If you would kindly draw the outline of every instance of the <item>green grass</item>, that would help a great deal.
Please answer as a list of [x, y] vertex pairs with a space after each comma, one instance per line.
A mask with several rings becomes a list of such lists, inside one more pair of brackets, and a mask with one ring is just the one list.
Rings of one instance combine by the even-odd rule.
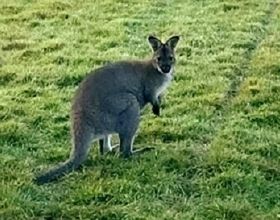
[[[279, 219], [280, 211], [280, 35], [280, 7], [277, 0], [168, 0], [164, 1], [136, 0], [71, 1], [61, 0], [40, 1], [24, 0], [5, 0], [0, 2], [0, 178], [0, 219], [191, 219], [268, 220]], [[35, 174], [55, 165], [67, 158], [70, 150], [69, 113], [71, 99], [78, 84], [89, 71], [108, 62], [122, 59], [143, 58], [151, 54], [146, 37], [152, 33], [164, 39], [173, 34], [180, 34], [182, 38], [178, 46], [176, 76], [165, 97], [161, 117], [154, 117], [149, 106], [143, 112], [141, 124], [135, 144], [155, 146], [155, 151], [130, 160], [124, 160], [116, 156], [108, 155], [101, 158], [95, 144], [86, 163], [81, 170], [70, 174], [57, 183], [40, 186], [31, 183]]]

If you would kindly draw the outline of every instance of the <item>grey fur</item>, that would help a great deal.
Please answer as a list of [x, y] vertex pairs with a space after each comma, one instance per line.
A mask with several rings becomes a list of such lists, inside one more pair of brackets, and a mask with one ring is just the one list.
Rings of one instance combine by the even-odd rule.
[[160, 115], [160, 101], [159, 97], [168, 84], [172, 77], [172, 71], [175, 63], [174, 52], [174, 48], [180, 38], [176, 36], [172, 37], [165, 43], [150, 35], [149, 40], [154, 52], [152, 59], [143, 61], [122, 61], [107, 65], [93, 71], [83, 80], [78, 89], [74, 98], [71, 114], [73, 147], [70, 157], [67, 161], [35, 179], [38, 184], [46, 183], [55, 180], [59, 177], [68, 173], [77, 168], [83, 163], [87, 156], [90, 144], [92, 140], [100, 140], [100, 152], [104, 153], [112, 150], [109, 138], [109, 135], [116, 133], [119, 135], [120, 143], [120, 152], [124, 157], [128, 157], [135, 153], [140, 153], [153, 149], [151, 148], [143, 148], [133, 152], [133, 140], [139, 124], [140, 116], [140, 111], [146, 104], [150, 103], [153, 107], [153, 111], [156, 115]]

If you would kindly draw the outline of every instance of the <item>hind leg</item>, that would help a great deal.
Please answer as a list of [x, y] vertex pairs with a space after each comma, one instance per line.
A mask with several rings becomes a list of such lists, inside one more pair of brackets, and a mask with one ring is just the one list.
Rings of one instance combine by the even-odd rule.
[[126, 157], [130, 157], [133, 154], [140, 154], [147, 151], [151, 150], [154, 148], [147, 147], [133, 151], [133, 143], [134, 137], [139, 125], [140, 115], [140, 108], [138, 103], [137, 100], [133, 100], [133, 102], [127, 108], [127, 109], [120, 114], [118, 124], [118, 130], [120, 141], [120, 149], [122, 156]]
[[127, 158], [131, 156], [132, 155], [139, 155], [145, 152], [151, 151], [155, 149], [154, 147], [145, 147], [135, 150], [133, 150], [133, 146], [134, 136], [128, 135], [124, 135], [120, 134], [120, 150], [123, 157]]

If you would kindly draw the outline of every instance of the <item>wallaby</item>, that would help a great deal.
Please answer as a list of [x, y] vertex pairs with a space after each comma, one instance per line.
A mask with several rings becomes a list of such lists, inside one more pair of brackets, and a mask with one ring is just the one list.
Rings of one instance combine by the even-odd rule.
[[133, 140], [139, 124], [140, 115], [140, 111], [146, 104], [150, 103], [154, 114], [160, 116], [160, 96], [169, 84], [173, 76], [173, 72], [175, 63], [175, 55], [174, 50], [179, 40], [179, 36], [173, 36], [163, 43], [154, 36], [149, 36], [148, 40], [153, 50], [153, 56], [151, 59], [142, 61], [122, 61], [106, 65], [91, 72], [81, 83], [74, 97], [71, 114], [73, 147], [70, 157], [67, 161], [35, 179], [38, 184], [46, 183], [55, 180], [59, 177], [66, 174], [79, 167], [86, 158], [89, 150], [91, 140], [99, 140], [100, 149], [101, 155], [113, 149], [110, 139], [111, 134], [118, 134], [120, 142], [120, 152], [124, 157], [128, 157], [133, 154], [137, 154], [153, 149], [148, 147], [133, 151]]

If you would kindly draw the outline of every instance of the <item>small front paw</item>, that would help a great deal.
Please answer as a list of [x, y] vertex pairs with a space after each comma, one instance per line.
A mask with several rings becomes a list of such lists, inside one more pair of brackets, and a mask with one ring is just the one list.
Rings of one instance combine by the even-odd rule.
[[160, 106], [156, 105], [155, 104], [152, 108], [153, 113], [158, 116], [160, 116]]

